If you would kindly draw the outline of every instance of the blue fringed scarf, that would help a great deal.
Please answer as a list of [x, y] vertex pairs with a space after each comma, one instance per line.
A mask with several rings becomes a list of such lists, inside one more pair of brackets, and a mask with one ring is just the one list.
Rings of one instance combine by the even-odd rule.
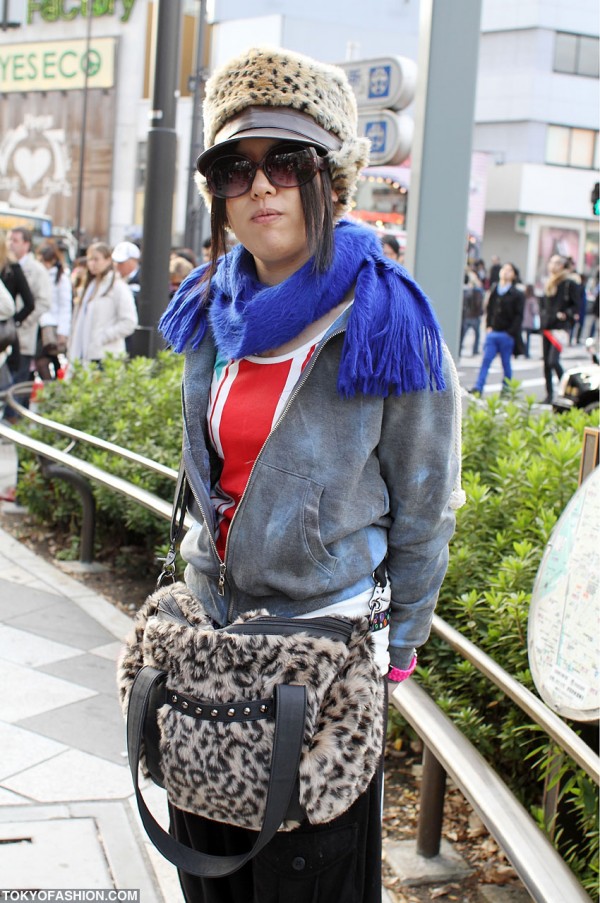
[[202, 302], [207, 288], [200, 281], [204, 268], [193, 271], [181, 285], [161, 319], [159, 326], [165, 338], [176, 351], [199, 347], [210, 324], [218, 350], [227, 358], [236, 359], [276, 348], [296, 337], [303, 329], [339, 304], [355, 285], [354, 300], [349, 317], [338, 375], [338, 392], [346, 398], [360, 392], [384, 397], [427, 388], [443, 389], [441, 332], [428, 299], [404, 269], [384, 256], [377, 236], [368, 229], [343, 220], [334, 228], [335, 248], [333, 264], [325, 273], [314, 273], [312, 259], [281, 284], [266, 286], [258, 281], [253, 258], [240, 244], [221, 260], [212, 281], [209, 305]]

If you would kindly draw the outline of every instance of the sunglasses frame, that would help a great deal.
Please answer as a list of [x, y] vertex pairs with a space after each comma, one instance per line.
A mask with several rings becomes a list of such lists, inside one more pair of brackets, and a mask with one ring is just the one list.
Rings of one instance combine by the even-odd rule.
[[[243, 153], [231, 153], [220, 156], [210, 163], [207, 168], [205, 177], [209, 191], [213, 196], [228, 200], [241, 197], [251, 191], [254, 180], [259, 169], [261, 169], [270, 184], [279, 189], [298, 188], [314, 179], [318, 172], [326, 170], [329, 164], [326, 157], [320, 155], [313, 145], [296, 144], [292, 142], [283, 142], [269, 148], [260, 161], [255, 161]], [[270, 155], [279, 152], [281, 153], [284, 148], [289, 150], [306, 151], [310, 153], [313, 170], [312, 174], [307, 179], [300, 181], [295, 185], [281, 185], [275, 182], [265, 167], [265, 163]], [[247, 161], [252, 167], [248, 180], [248, 185], [246, 189], [238, 194], [232, 195], [225, 195], [215, 191], [212, 184], [211, 175], [213, 167], [229, 158]]]

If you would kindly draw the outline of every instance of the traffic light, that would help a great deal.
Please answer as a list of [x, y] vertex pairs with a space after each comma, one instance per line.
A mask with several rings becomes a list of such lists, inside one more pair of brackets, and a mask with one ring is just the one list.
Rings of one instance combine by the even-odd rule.
[[592, 194], [591, 192], [592, 211], [595, 216], [600, 216], [600, 183], [596, 182], [593, 189]]

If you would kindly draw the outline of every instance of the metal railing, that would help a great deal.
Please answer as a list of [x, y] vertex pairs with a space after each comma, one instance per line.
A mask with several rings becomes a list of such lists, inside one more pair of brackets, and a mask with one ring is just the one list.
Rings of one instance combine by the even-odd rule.
[[[440, 847], [446, 775], [450, 776], [507, 856], [531, 897], [540, 903], [591, 900], [555, 848], [492, 768], [422, 688], [413, 679], [398, 685], [389, 700], [413, 727], [424, 743], [423, 775], [416, 852], [426, 858], [437, 856]], [[600, 780], [600, 760], [584, 741], [541, 701], [477, 647], [435, 614], [432, 630], [495, 684], [525, 712], [598, 784]], [[171, 504], [135, 485], [70, 454], [40, 442], [0, 422], [0, 435], [41, 457], [125, 496], [162, 518], [171, 519]], [[178, 472], [114, 444], [47, 419], [19, 405], [13, 397], [25, 387], [16, 385], [4, 393], [12, 405], [27, 419], [78, 442], [86, 442], [175, 480]], [[192, 524], [188, 514], [185, 526]]]

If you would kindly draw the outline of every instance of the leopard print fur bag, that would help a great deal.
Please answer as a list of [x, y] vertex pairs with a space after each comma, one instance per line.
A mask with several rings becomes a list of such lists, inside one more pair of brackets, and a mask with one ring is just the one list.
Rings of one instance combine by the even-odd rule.
[[[236, 704], [249, 712], [252, 703], [272, 699], [277, 684], [306, 686], [306, 715], [298, 775], [300, 808], [311, 824], [327, 823], [344, 812], [369, 785], [382, 754], [384, 725], [384, 683], [373, 658], [373, 642], [367, 619], [322, 618], [346, 624], [346, 641], [327, 633], [316, 635], [307, 628], [311, 621], [293, 620], [294, 633], [238, 633], [215, 629], [199, 602], [181, 582], [153, 593], [138, 613], [119, 662], [118, 680], [123, 711], [126, 715], [134, 678], [145, 665], [165, 673], [169, 692], [156, 714], [160, 767], [169, 799], [176, 807], [217, 821], [258, 830], [264, 818], [274, 734], [273, 718], [257, 720], [199, 720], [192, 714], [193, 707], [234, 713]], [[243, 629], [263, 616], [270, 625], [291, 619], [269, 618], [265, 610], [240, 617], [230, 629]], [[288, 815], [278, 829], [290, 830], [299, 823]]]

